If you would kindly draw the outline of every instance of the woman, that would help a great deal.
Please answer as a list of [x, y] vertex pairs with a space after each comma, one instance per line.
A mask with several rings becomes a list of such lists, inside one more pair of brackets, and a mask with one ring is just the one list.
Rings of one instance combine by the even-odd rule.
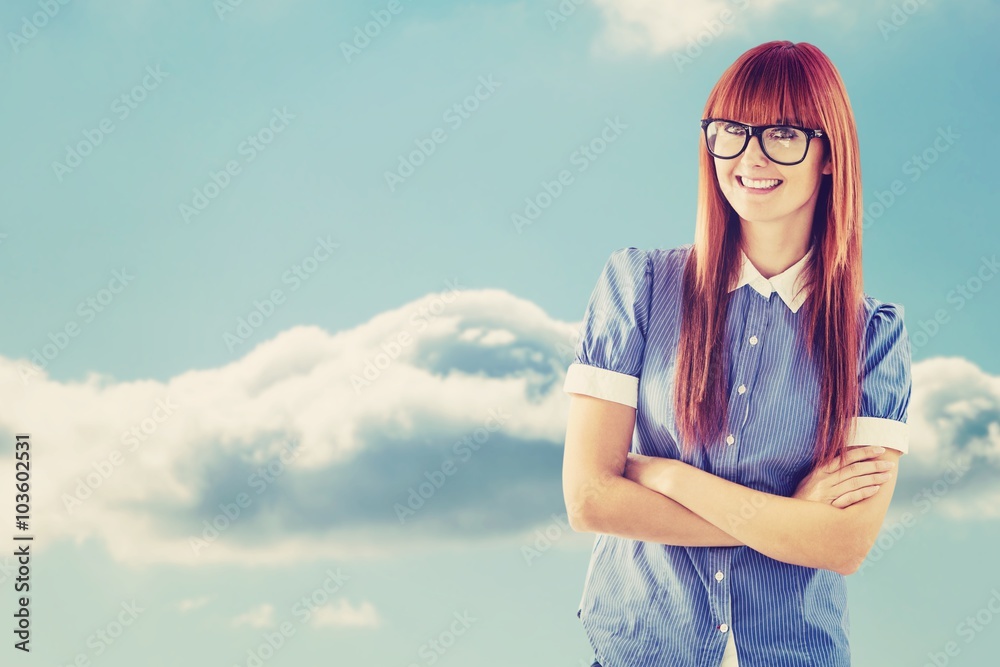
[[571, 396], [563, 472], [564, 495], [572, 528], [597, 534], [578, 613], [601, 667], [774, 667], [846, 667], [851, 664], [845, 576], [857, 571], [876, 538], [895, 488], [897, 460], [909, 448], [906, 415], [911, 392], [909, 344], [900, 305], [878, 301], [862, 292], [862, 209], [858, 145], [852, 111], [840, 75], [824, 54], [808, 43], [766, 42], [742, 55], [723, 75], [710, 94], [704, 112], [695, 243], [671, 249], [622, 248], [611, 255], [589, 300], [574, 363], [568, 369], [564, 388]]

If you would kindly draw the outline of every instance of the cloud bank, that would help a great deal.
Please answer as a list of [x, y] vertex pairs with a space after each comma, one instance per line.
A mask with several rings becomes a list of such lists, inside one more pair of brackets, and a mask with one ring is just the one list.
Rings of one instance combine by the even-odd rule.
[[116, 560], [138, 563], [165, 562], [194, 565], [217, 562], [270, 563], [393, 553], [394, 544], [494, 538], [526, 530], [561, 510], [561, 446], [568, 402], [560, 387], [577, 329], [550, 318], [535, 305], [499, 290], [457, 291], [432, 295], [376, 317], [352, 330], [332, 334], [315, 327], [295, 327], [261, 344], [241, 358], [221, 367], [186, 372], [163, 382], [148, 380], [121, 382], [95, 373], [81, 382], [55, 382], [42, 371], [21, 381], [28, 360], [0, 358], [0, 401], [6, 408], [0, 416], [0, 474], [13, 478], [13, 434], [27, 431], [32, 436], [32, 528], [47, 544], [57, 539], [100, 540]]
[[[382, 314], [351, 330], [330, 333], [316, 327], [293, 327], [222, 367], [188, 371], [164, 382], [148, 380], [121, 382], [95, 373], [81, 382], [57, 382], [40, 373], [23, 382], [20, 376], [28, 360], [0, 358], [0, 476], [13, 480], [13, 434], [28, 431], [32, 439], [32, 530], [41, 548], [58, 540], [99, 540], [115, 560], [132, 564], [285, 563], [311, 559], [367, 557], [396, 554], [399, 549], [502, 540], [513, 545], [529, 543], [531, 532], [564, 513], [561, 485], [562, 446], [569, 400], [562, 390], [565, 369], [572, 360], [578, 325], [552, 319], [536, 305], [500, 290], [454, 290], [426, 297]], [[961, 358], [937, 358], [914, 365], [911, 454], [904, 457], [893, 507], [911, 509], [933, 501], [933, 509], [958, 518], [1000, 518], [1000, 380]], [[348, 615], [373, 621], [369, 611]], [[958, 461], [963, 474], [948, 474]]]

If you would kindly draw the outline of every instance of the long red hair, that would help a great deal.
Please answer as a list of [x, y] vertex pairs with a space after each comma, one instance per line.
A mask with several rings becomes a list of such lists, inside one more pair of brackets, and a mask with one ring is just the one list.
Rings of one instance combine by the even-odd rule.
[[[862, 196], [859, 149], [853, 113], [841, 77], [832, 63], [817, 47], [804, 42], [772, 41], [750, 49], [726, 70], [709, 95], [703, 117], [735, 118], [754, 125], [787, 122], [825, 130], [824, 147], [832, 160], [832, 175], [823, 175], [814, 215], [810, 242], [815, 250], [802, 271], [811, 292], [797, 315], [809, 354], [821, 370], [820, 408], [815, 445], [815, 463], [825, 463], [844, 453], [851, 420], [860, 413], [859, 347], [863, 341]], [[697, 443], [716, 443], [728, 432], [727, 363], [724, 341], [729, 285], [739, 277], [740, 219], [719, 188], [713, 159], [701, 140], [700, 145], [698, 201], [694, 247], [684, 271], [682, 320], [676, 373], [675, 410], [678, 433], [687, 451]]]

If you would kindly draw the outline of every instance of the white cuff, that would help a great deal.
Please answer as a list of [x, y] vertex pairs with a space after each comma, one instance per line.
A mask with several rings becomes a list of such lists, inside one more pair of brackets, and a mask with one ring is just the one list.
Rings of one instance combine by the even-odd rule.
[[906, 455], [908, 451], [909, 428], [907, 423], [891, 419], [867, 417], [855, 417], [852, 421], [851, 430], [848, 435], [847, 446], [880, 446], [895, 449]]
[[638, 386], [638, 377], [633, 376], [580, 363], [576, 361], [569, 366], [567, 371], [563, 389], [567, 393], [579, 393], [623, 404], [633, 408], [637, 408]]

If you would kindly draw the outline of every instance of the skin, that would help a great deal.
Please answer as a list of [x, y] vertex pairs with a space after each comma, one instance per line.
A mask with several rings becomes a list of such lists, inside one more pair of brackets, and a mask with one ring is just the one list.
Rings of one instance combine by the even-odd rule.
[[[900, 451], [866, 446], [849, 448], [846, 458], [813, 469], [790, 498], [763, 493], [713, 475], [677, 460], [629, 453], [635, 422], [635, 408], [582, 394], [571, 394], [563, 467], [563, 487], [570, 525], [577, 531], [605, 533], [639, 540], [686, 546], [748, 546], [779, 561], [849, 574], [858, 570], [878, 536], [895, 487]], [[715, 161], [720, 188], [740, 218], [745, 254], [765, 278], [775, 276], [802, 258], [808, 249], [813, 214], [822, 178], [833, 171], [822, 140], [813, 138], [806, 159], [798, 165], [777, 165], [764, 156], [756, 136], [738, 158]], [[783, 182], [775, 192], [763, 196], [744, 193], [735, 178], [742, 175], [759, 179], [777, 178]]]
[[826, 569], [847, 575], [857, 571], [876, 540], [895, 487], [900, 451], [884, 447], [881, 453], [869, 446], [850, 448], [843, 466], [837, 461], [816, 468], [804, 478], [791, 498], [763, 493], [713, 475], [677, 460], [630, 453], [636, 410], [630, 406], [581, 394], [571, 394], [563, 469], [563, 486], [569, 522], [574, 531], [610, 534], [626, 538], [682, 546], [749, 546], [776, 560], [802, 566]]
[[801, 566], [826, 569], [846, 575], [856, 572], [875, 543], [897, 480], [894, 471], [901, 452], [891, 449], [885, 449], [872, 463], [889, 463], [892, 467], [881, 475], [885, 480], [874, 494], [845, 508], [796, 497], [791, 498], [760, 492], [721, 478], [677, 460], [629, 454], [625, 476], [680, 503], [735, 539], [774, 559]]
[[[761, 149], [759, 137], [754, 137], [741, 155], [729, 160], [713, 158], [720, 188], [740, 219], [744, 251], [751, 262], [766, 279], [782, 272], [803, 257], [808, 249], [814, 211], [823, 175], [832, 174], [832, 162], [827, 154], [823, 140], [819, 138], [812, 138], [805, 160], [797, 165], [780, 165], [769, 160]], [[737, 175], [757, 179], [778, 179], [784, 182], [773, 193], [761, 195], [747, 193], [737, 182]]]

